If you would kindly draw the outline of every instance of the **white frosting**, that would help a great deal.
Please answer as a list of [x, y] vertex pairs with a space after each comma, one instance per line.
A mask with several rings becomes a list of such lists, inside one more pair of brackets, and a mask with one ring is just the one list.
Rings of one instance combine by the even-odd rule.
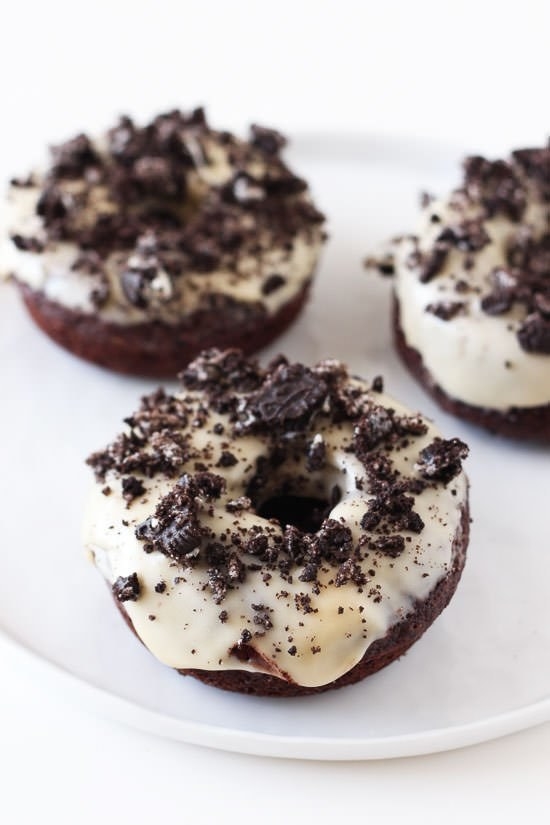
[[[453, 247], [440, 271], [430, 282], [422, 283], [419, 277], [419, 267], [410, 267], [408, 260], [415, 247], [414, 239], [407, 236], [397, 243], [395, 258], [395, 292], [399, 307], [400, 323], [408, 346], [417, 350], [433, 379], [450, 397], [476, 406], [505, 410], [512, 406], [525, 408], [548, 404], [550, 400], [550, 357], [544, 354], [530, 353], [521, 348], [516, 333], [526, 314], [525, 309], [517, 304], [506, 314], [491, 316], [481, 309], [481, 297], [491, 291], [489, 275], [496, 268], [507, 267], [506, 247], [520, 227], [503, 215], [482, 222], [491, 242], [475, 253], [465, 253]], [[479, 207], [471, 205], [465, 209], [462, 202], [458, 212], [452, 197], [446, 200], [433, 201], [424, 209], [416, 238], [420, 252], [430, 252], [438, 236], [445, 227], [455, 225], [465, 218], [477, 218], [480, 213]], [[533, 198], [521, 221], [529, 226], [536, 239], [549, 229], [548, 206]], [[463, 301], [466, 309], [447, 321], [426, 310], [428, 304]], [[469, 285], [469, 292], [457, 292], [456, 283], [462, 280]], [[474, 262], [470, 269], [464, 265], [468, 257]], [[431, 221], [432, 214], [441, 218], [436, 224]]]
[[[351, 669], [374, 641], [385, 636], [390, 628], [408, 613], [416, 599], [425, 599], [452, 566], [452, 542], [460, 528], [461, 510], [467, 499], [467, 480], [462, 472], [446, 487], [440, 484], [416, 496], [414, 507], [426, 525], [420, 534], [400, 531], [406, 538], [404, 552], [395, 559], [371, 550], [360, 564], [368, 579], [361, 592], [353, 582], [337, 587], [332, 583], [337, 569], [327, 566], [318, 574], [320, 593], [316, 595], [313, 583], [300, 581], [296, 569], [291, 583], [282, 579], [277, 569], [266, 582], [261, 572], [248, 572], [246, 580], [228, 591], [223, 601], [217, 605], [207, 585], [206, 570], [200, 567], [184, 569], [159, 551], [147, 553], [135, 535], [135, 527], [153, 514], [159, 499], [171, 490], [175, 482], [160, 475], [143, 481], [147, 492], [127, 507], [121, 495], [121, 481], [112, 473], [105, 479], [112, 492], [104, 496], [99, 482], [91, 492], [84, 523], [84, 543], [108, 583], [136, 572], [142, 589], [138, 600], [123, 603], [140, 639], [159, 660], [172, 667], [269, 672], [304, 686], [317, 687], [328, 683]], [[343, 493], [329, 518], [343, 519], [357, 542], [366, 533], [359, 525], [372, 494], [357, 489], [356, 478], [364, 478], [365, 470], [356, 456], [347, 450], [352, 437], [352, 424], [347, 422], [335, 426], [318, 425], [307, 434], [308, 439], [323, 439], [326, 449], [326, 467], [321, 471], [306, 473], [302, 460], [278, 468], [263, 496], [272, 495], [282, 480], [292, 481], [301, 471], [309, 481], [293, 493], [328, 498], [336, 483]], [[209, 512], [209, 504], [201, 508], [200, 521], [218, 534], [223, 530], [234, 531], [236, 520], [245, 531], [257, 523], [282, 531], [253, 512], [228, 513], [225, 508], [227, 501], [241, 497], [255, 471], [256, 458], [269, 452], [266, 438], [248, 435], [232, 440], [229, 448], [239, 463], [227, 468], [215, 466], [228, 436], [212, 433], [214, 423], [228, 420], [210, 412], [205, 425], [193, 431], [193, 447], [210, 449], [212, 471], [226, 478], [227, 490]], [[397, 469], [409, 476], [415, 474], [414, 465], [420, 450], [434, 439], [436, 431], [431, 424], [426, 435], [410, 439], [407, 447], [390, 453]], [[250, 643], [265, 662], [241, 662], [232, 652], [244, 629], [253, 633]], [[254, 605], [262, 605], [273, 626], [265, 629], [254, 623]], [[406, 415], [407, 410], [388, 397], [373, 393], [373, 400]], [[304, 613], [296, 608], [295, 596], [309, 595], [313, 612]], [[194, 472], [194, 460], [181, 466], [181, 472]], [[160, 581], [166, 582], [165, 592], [157, 593], [154, 587]], [[227, 611], [227, 621], [220, 622], [220, 611]], [[258, 560], [244, 555], [246, 563]]]
[[[174, 280], [174, 286], [168, 289], [169, 278], [166, 274], [161, 283], [148, 285], [156, 294], [146, 310], [130, 304], [121, 288], [120, 273], [128, 264], [133, 253], [123, 252], [113, 253], [103, 262], [111, 296], [106, 304], [98, 308], [89, 299], [94, 277], [71, 269], [81, 251], [76, 243], [49, 241], [42, 253], [17, 249], [9, 237], [16, 234], [47, 240], [41, 218], [36, 213], [36, 205], [41, 193], [41, 175], [35, 175], [37, 186], [12, 186], [9, 191], [4, 219], [6, 234], [0, 246], [0, 273], [6, 276], [12, 275], [19, 281], [44, 294], [48, 298], [68, 308], [98, 315], [102, 320], [119, 324], [134, 324], [158, 318], [168, 323], [178, 323], [183, 317], [197, 309], [206, 294], [219, 294], [250, 304], [262, 303], [269, 314], [274, 314], [302, 289], [313, 274], [323, 241], [321, 226], [309, 226], [297, 232], [293, 238], [291, 247], [275, 239], [270, 231], [263, 230], [258, 236], [258, 254], [241, 253], [228, 269], [225, 265], [210, 273], [203, 273], [190, 269]], [[230, 180], [235, 171], [229, 161], [227, 150], [211, 137], [202, 136], [200, 142], [191, 130], [186, 139], [189, 148], [197, 157], [197, 168], [189, 176], [186, 202], [200, 203], [210, 187], [222, 185]], [[76, 216], [79, 227], [92, 224], [98, 212], [107, 213], [116, 211], [116, 204], [111, 201], [104, 186], [99, 185], [92, 189], [85, 207]], [[285, 278], [283, 285], [267, 295], [262, 292], [262, 287], [268, 276], [275, 273]], [[80, 181], [63, 181], [67, 199], [78, 195], [84, 187]], [[266, 165], [255, 159], [245, 167], [249, 173], [263, 174]], [[103, 143], [99, 139], [95, 144], [96, 150], [104, 153]], [[205, 153], [208, 157], [208, 164], [199, 162]], [[309, 195], [305, 193], [296, 197], [309, 201]]]

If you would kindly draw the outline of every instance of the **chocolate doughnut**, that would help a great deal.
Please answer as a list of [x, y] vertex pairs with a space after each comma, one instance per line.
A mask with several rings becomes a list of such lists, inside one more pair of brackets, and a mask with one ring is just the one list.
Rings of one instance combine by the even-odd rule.
[[125, 420], [127, 429], [110, 444], [87, 459], [96, 476], [85, 518], [85, 545], [128, 623], [150, 651], [163, 663], [218, 687], [261, 695], [286, 696], [314, 693], [356, 682], [398, 658], [430, 625], [454, 594], [464, 564], [469, 530], [467, 480], [461, 465], [469, 449], [458, 439], [443, 440], [430, 422], [384, 395], [380, 377], [370, 383], [350, 375], [341, 362], [324, 361], [311, 368], [279, 357], [265, 369], [235, 350], [204, 352], [181, 374], [182, 391], [172, 396], [161, 389], [142, 399], [140, 409]]
[[252, 125], [248, 142], [208, 127], [202, 108], [188, 115], [175, 111], [160, 115], [143, 128], [126, 116], [98, 140], [82, 134], [53, 149], [48, 170], [12, 181], [8, 195], [8, 239], [4, 245], [2, 269], [14, 279], [34, 320], [49, 336], [76, 355], [117, 371], [153, 376], [174, 375], [205, 347], [239, 347], [250, 353], [268, 344], [292, 322], [304, 305], [324, 237], [323, 218], [311, 202], [306, 183], [291, 172], [279, 156], [286, 140], [276, 131]]
[[550, 441], [550, 146], [514, 151], [508, 160], [490, 161], [478, 156], [465, 158], [462, 184], [445, 199], [424, 198], [421, 224], [417, 234], [403, 237], [394, 244], [395, 292], [394, 329], [397, 350], [413, 374], [446, 410], [497, 433], [512, 437]]

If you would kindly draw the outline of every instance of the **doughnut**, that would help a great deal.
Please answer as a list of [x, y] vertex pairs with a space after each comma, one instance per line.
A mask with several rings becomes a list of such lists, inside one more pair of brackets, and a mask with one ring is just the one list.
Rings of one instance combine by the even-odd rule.
[[162, 388], [143, 398], [137, 412], [125, 419], [125, 429], [111, 444], [88, 457], [95, 476], [84, 520], [84, 544], [129, 626], [154, 656], [167, 666], [217, 687], [254, 695], [289, 696], [315, 693], [356, 682], [400, 657], [426, 630], [451, 599], [464, 567], [469, 532], [468, 483], [461, 465], [469, 450], [459, 438], [443, 439], [431, 422], [385, 395], [380, 375], [370, 382], [350, 375], [343, 364], [328, 359], [311, 368], [279, 356], [264, 369], [238, 350], [202, 352], [181, 374], [182, 390], [170, 395]]
[[126, 116], [98, 140], [81, 134], [53, 149], [47, 171], [12, 180], [8, 193], [7, 236], [2, 253], [2, 271], [13, 278], [33, 319], [50, 337], [76, 355], [116, 371], [151, 376], [175, 375], [205, 347], [238, 347], [250, 353], [268, 344], [294, 320], [305, 304], [323, 240], [323, 217], [312, 203], [306, 182], [292, 173], [280, 157], [286, 139], [276, 131], [253, 124], [248, 142], [209, 127], [202, 108], [187, 114], [175, 111], [160, 115], [141, 128]]
[[491, 161], [477, 155], [464, 159], [462, 184], [445, 199], [424, 196], [419, 233], [398, 239], [394, 246], [394, 328], [396, 348], [414, 376], [445, 409], [490, 431], [514, 438], [550, 441], [550, 146], [514, 151], [508, 160]]

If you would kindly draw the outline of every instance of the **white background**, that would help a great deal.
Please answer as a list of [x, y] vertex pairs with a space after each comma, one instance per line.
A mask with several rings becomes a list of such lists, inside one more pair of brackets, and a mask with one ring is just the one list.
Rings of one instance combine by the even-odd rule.
[[[292, 131], [363, 132], [430, 136], [452, 141], [472, 151], [505, 151], [517, 145], [540, 143], [549, 133], [548, 113], [550, 4], [544, 0], [516, 2], [341, 1], [202, 2], [19, 2], [2, 9], [0, 41], [0, 84], [3, 108], [0, 162], [1, 177], [26, 169], [45, 144], [83, 129], [96, 131], [122, 110], [142, 118], [169, 107], [207, 103], [214, 124], [239, 129], [252, 120]], [[0, 663], [0, 821], [11, 823], [161, 822], [171, 816], [194, 822], [297, 822], [303, 817], [320, 822], [357, 816], [379, 822], [410, 822], [517, 821], [536, 825], [549, 822], [550, 725], [455, 753], [381, 763], [310, 764], [237, 756], [159, 740], [95, 718], [35, 682], [7, 655]]]

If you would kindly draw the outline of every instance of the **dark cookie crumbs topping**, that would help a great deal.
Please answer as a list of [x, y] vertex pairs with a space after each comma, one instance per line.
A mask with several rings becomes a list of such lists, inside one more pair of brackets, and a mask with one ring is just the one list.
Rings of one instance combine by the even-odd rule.
[[[502, 267], [486, 274], [490, 288], [480, 296], [481, 309], [489, 316], [499, 316], [510, 312], [515, 305], [521, 307], [526, 314], [516, 329], [519, 344], [526, 352], [550, 354], [550, 216], [541, 235], [536, 237], [526, 211], [528, 200], [533, 198], [541, 204], [550, 205], [550, 145], [541, 148], [517, 150], [508, 161], [491, 161], [479, 156], [467, 157], [464, 162], [464, 179], [461, 187], [453, 193], [451, 204], [458, 214], [473, 205], [481, 214], [474, 220], [470, 219], [442, 229], [429, 252], [421, 253], [415, 237], [415, 248], [409, 259], [409, 266], [418, 269], [420, 282], [428, 282], [441, 272], [452, 248], [464, 252], [463, 267], [466, 272], [474, 265], [473, 254], [493, 242], [485, 228], [485, 222], [500, 215], [512, 223], [511, 236]], [[445, 301], [431, 304], [425, 309], [443, 320], [450, 320], [467, 309], [463, 302]], [[469, 292], [469, 283], [462, 278], [456, 284], [456, 292]]]
[[136, 601], [139, 597], [141, 590], [137, 574], [135, 572], [126, 577], [122, 576], [118, 577], [112, 586], [112, 591], [114, 595], [120, 602], [131, 601]]
[[520, 345], [525, 351], [550, 354], [550, 326], [548, 322], [550, 317], [550, 232], [535, 241], [532, 237], [531, 231], [519, 231], [508, 249], [508, 267], [494, 270], [488, 278], [493, 289], [482, 297], [481, 306], [488, 315], [500, 315], [509, 312], [513, 305], [519, 305], [525, 308], [526, 316], [516, 332]]
[[[14, 182], [18, 186], [40, 185], [41, 190], [36, 209], [42, 219], [46, 242], [71, 241], [83, 251], [93, 251], [103, 262], [111, 252], [127, 252], [128, 264], [119, 271], [120, 286], [129, 303], [138, 308], [154, 310], [158, 301], [169, 301], [178, 291], [174, 284], [188, 272], [211, 272], [220, 266], [233, 270], [239, 257], [249, 254], [256, 258], [262, 244], [288, 246], [299, 231], [308, 234], [325, 219], [306, 198], [296, 197], [307, 189], [306, 183], [289, 170], [279, 155], [286, 140], [275, 130], [252, 126], [250, 144], [210, 128], [201, 108], [187, 114], [176, 110], [158, 116], [142, 128], [125, 116], [108, 132], [106, 150], [98, 151], [88, 137], [82, 134], [52, 149], [51, 167], [41, 182], [31, 180]], [[212, 142], [223, 146], [235, 172], [226, 186], [210, 186], [198, 197], [190, 187], [190, 181], [196, 177], [196, 168], [209, 165], [208, 150]], [[13, 242], [24, 251], [42, 252], [43, 240], [14, 235]], [[262, 284], [265, 296], [282, 286], [284, 279], [275, 273]], [[108, 292], [90, 294], [94, 305], [100, 308], [109, 298]], [[257, 179], [246, 170], [261, 163], [266, 169]], [[150, 285], [160, 273], [165, 283], [161, 292]]]
[[238, 463], [237, 457], [232, 453], [226, 450], [223, 450], [216, 466], [225, 468], [233, 466]]
[[123, 477], [121, 482], [123, 498], [126, 500], [128, 507], [133, 502], [135, 498], [142, 496], [145, 493], [146, 489], [142, 481], [134, 476], [129, 476], [127, 477]]
[[502, 213], [511, 220], [519, 221], [523, 214], [526, 204], [525, 192], [517, 173], [512, 164], [501, 160], [491, 162], [480, 156], [472, 156], [465, 159], [463, 166], [464, 170], [464, 187], [467, 194], [473, 200], [482, 204], [489, 218]]
[[326, 446], [322, 436], [319, 435], [310, 442], [307, 448], [306, 461], [306, 469], [310, 472], [317, 472], [323, 469], [325, 465], [326, 455]]
[[251, 143], [267, 155], [277, 155], [281, 149], [285, 146], [287, 142], [285, 137], [278, 131], [253, 124], [250, 129], [250, 135]]
[[525, 351], [535, 353], [550, 354], [550, 319], [543, 317], [541, 313], [529, 314], [520, 327], [517, 334], [521, 346]]
[[38, 238], [23, 236], [20, 234], [13, 234], [11, 239], [17, 249], [21, 251], [27, 251], [35, 253], [41, 253], [44, 248], [44, 244]]
[[157, 550], [181, 563], [192, 565], [195, 560], [194, 552], [200, 545], [202, 540], [210, 536], [210, 531], [201, 525], [198, 517], [200, 500], [209, 501], [219, 498], [225, 486], [224, 478], [204, 471], [193, 476], [185, 474], [177, 482], [172, 489], [159, 503], [154, 514], [136, 527], [136, 536], [152, 549]]
[[467, 457], [469, 450], [466, 444], [457, 438], [446, 440], [437, 437], [432, 443], [420, 451], [417, 467], [422, 477], [427, 479], [440, 481], [447, 485], [461, 470], [461, 461]]
[[262, 292], [265, 296], [271, 294], [279, 289], [286, 283], [286, 279], [282, 275], [278, 274], [271, 274], [265, 281], [262, 287]]
[[[444, 441], [436, 439], [420, 452], [415, 475], [406, 476], [397, 471], [391, 455], [427, 432], [426, 423], [417, 415], [401, 415], [376, 403], [371, 393], [351, 381], [345, 368], [339, 362], [325, 361], [310, 369], [278, 357], [264, 370], [237, 351], [209, 351], [202, 354], [181, 374], [185, 394], [177, 397], [158, 391], [143, 399], [139, 412], [125, 420], [130, 429], [107, 448], [88, 459], [101, 482], [109, 472], [120, 476], [125, 495], [141, 494], [142, 482], [129, 472], [138, 472], [147, 478], [158, 474], [177, 479], [149, 517], [134, 529], [145, 552], [159, 551], [182, 567], [198, 567], [205, 571], [204, 586], [216, 603], [221, 603], [230, 589], [238, 588], [252, 571], [259, 571], [266, 582], [276, 573], [290, 583], [294, 579], [310, 584], [311, 592], [301, 594], [294, 605], [301, 613], [315, 611], [314, 597], [319, 591], [318, 572], [332, 567], [334, 587], [351, 586], [361, 589], [368, 583], [361, 566], [366, 553], [396, 558], [405, 549], [405, 539], [399, 532], [420, 533], [425, 525], [414, 507], [414, 496], [437, 483], [447, 484], [459, 471], [468, 449], [459, 440]], [[309, 474], [322, 473], [327, 462], [327, 447], [321, 432], [308, 440], [306, 433], [319, 422], [324, 428], [346, 421], [352, 424], [352, 440], [347, 448], [357, 456], [365, 471], [355, 486], [372, 494], [360, 525], [364, 531], [358, 543], [346, 524], [327, 516], [342, 496], [336, 485], [325, 509], [319, 507], [312, 527], [264, 521], [244, 529], [238, 520], [241, 512], [256, 509], [284, 462], [300, 459]], [[225, 502], [224, 509], [234, 515], [233, 529], [207, 527], [203, 514], [214, 515], [215, 502], [225, 493], [225, 478], [204, 469], [215, 464], [226, 470], [235, 464], [239, 438], [247, 436], [257, 432], [266, 443], [267, 454], [259, 457], [245, 495]], [[199, 417], [206, 434], [209, 411], [224, 415], [227, 423], [210, 431], [224, 436], [222, 452], [207, 444], [204, 453], [193, 453], [185, 433]], [[273, 622], [266, 611], [255, 604], [251, 622], [260, 634]], [[373, 383], [373, 393], [383, 390], [380, 376]], [[188, 461], [197, 468], [194, 473], [182, 472]], [[274, 495], [287, 495], [289, 491], [284, 487]]]
[[409, 262], [411, 266], [419, 267], [419, 278], [422, 283], [426, 283], [430, 281], [441, 272], [452, 249], [470, 253], [481, 249], [491, 241], [480, 220], [470, 220], [445, 228], [437, 237], [433, 247], [429, 252], [422, 254], [417, 248]]
[[442, 320], [446, 321], [450, 320], [460, 313], [465, 308], [465, 304], [461, 302], [444, 301], [444, 302], [431, 303], [426, 307], [426, 311], [431, 313]]
[[376, 539], [373, 543], [377, 550], [381, 550], [386, 555], [393, 557], [399, 556], [405, 550], [405, 540], [403, 536], [399, 534], [393, 535], [383, 535]]
[[320, 409], [327, 394], [327, 385], [308, 368], [300, 364], [292, 364], [282, 363], [265, 379], [259, 390], [248, 398], [239, 423], [238, 431], [243, 432], [265, 431], [267, 427], [274, 427], [288, 432], [305, 427], [315, 412]]
[[395, 273], [395, 265], [393, 253], [388, 253], [377, 258], [371, 256], [364, 260], [364, 266], [368, 269], [376, 269], [382, 276], [393, 276]]
[[181, 466], [190, 456], [186, 437], [182, 436], [180, 430], [186, 427], [188, 420], [188, 409], [183, 401], [173, 396], [167, 395], [164, 390], [160, 389], [143, 398], [140, 408], [136, 413], [125, 420], [128, 429], [104, 450], [96, 452], [88, 458], [87, 463], [93, 469], [98, 480], [104, 480], [107, 472], [113, 471], [121, 475], [138, 472], [147, 477], [152, 477], [160, 472], [170, 476], [175, 476]]

